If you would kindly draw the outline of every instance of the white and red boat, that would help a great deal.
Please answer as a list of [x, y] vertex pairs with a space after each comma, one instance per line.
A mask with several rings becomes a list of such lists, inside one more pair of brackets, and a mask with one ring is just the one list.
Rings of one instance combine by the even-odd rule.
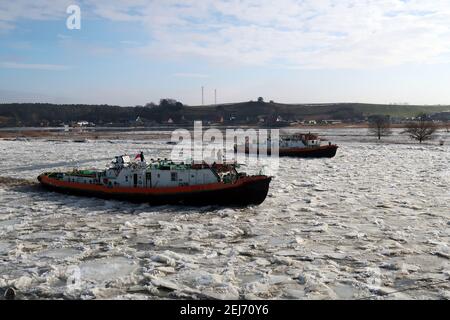
[[[338, 148], [338, 146], [329, 142], [327, 144], [321, 143], [324, 141], [314, 134], [309, 133], [307, 134], [300, 134], [280, 136], [279, 143], [279, 156], [285, 157], [283, 156], [306, 158], [331, 158], [335, 156]], [[245, 150], [245, 153], [249, 154], [259, 154], [259, 148], [257, 142], [250, 143], [247, 139], [246, 144], [241, 146], [241, 148], [235, 146], [235, 151]], [[267, 154], [271, 155], [271, 141], [269, 138], [267, 144]]]
[[106, 170], [75, 170], [68, 172], [49, 172], [39, 175], [38, 179], [43, 186], [49, 189], [60, 192], [138, 202], [146, 202], [152, 204], [223, 205], [241, 206], [262, 204], [267, 195], [271, 178], [264, 175], [247, 175], [246, 173], [238, 172], [236, 164], [219, 164], [209, 165], [205, 163], [199, 164], [175, 163], [169, 160], [153, 160], [148, 163], [141, 152], [139, 161], [131, 161], [129, 156], [118, 156]]

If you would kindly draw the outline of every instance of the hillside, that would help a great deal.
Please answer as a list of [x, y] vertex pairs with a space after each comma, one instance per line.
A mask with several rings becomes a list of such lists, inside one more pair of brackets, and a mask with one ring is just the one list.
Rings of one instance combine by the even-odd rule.
[[418, 114], [423, 112], [427, 114], [432, 114], [440, 112], [450, 111], [450, 105], [443, 106], [441, 105], [437, 106], [423, 105], [388, 105], [366, 104], [354, 104], [354, 108], [365, 115], [374, 115], [378, 114], [389, 115], [393, 117], [397, 117], [401, 118], [406, 117], [412, 117]]
[[421, 112], [430, 114], [450, 110], [450, 106], [419, 106], [385, 105], [349, 103], [329, 104], [288, 104], [272, 103], [250, 101], [246, 102], [204, 106], [188, 106], [180, 103], [155, 105], [148, 107], [125, 107], [105, 105], [65, 105], [43, 104], [0, 104], [0, 126], [4, 127], [19, 126], [58, 126], [79, 121], [87, 121], [99, 125], [116, 125], [120, 126], [161, 124], [168, 123], [169, 119], [176, 124], [188, 123], [198, 119], [207, 122], [217, 122], [221, 121], [225, 124], [257, 124], [263, 119], [266, 124], [274, 123], [278, 118], [287, 121], [310, 120], [340, 120], [350, 122], [364, 120], [368, 115], [383, 114], [401, 118], [414, 116]]

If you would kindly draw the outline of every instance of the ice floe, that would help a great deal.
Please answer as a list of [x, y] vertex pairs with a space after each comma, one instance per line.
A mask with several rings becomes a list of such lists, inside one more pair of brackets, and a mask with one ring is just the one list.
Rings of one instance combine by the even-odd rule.
[[[86, 167], [103, 166], [106, 160], [124, 152], [131, 154], [142, 149], [150, 157], [169, 157], [170, 149], [160, 141], [88, 141], [82, 144], [37, 140], [30, 143], [23, 141], [0, 141], [0, 149], [7, 151], [0, 177], [0, 289], [15, 287], [20, 298], [127, 299], [196, 298], [225, 299], [251, 298], [285, 299], [424, 298], [449, 298], [450, 286], [446, 284], [400, 293], [395, 292], [415, 284], [418, 280], [442, 281], [450, 277], [450, 195], [448, 191], [448, 165], [450, 161], [450, 145], [439, 147], [408, 144], [378, 144], [364, 136], [365, 131], [349, 130], [344, 136], [340, 130], [323, 132], [341, 145], [335, 159], [280, 159], [280, 166], [265, 202], [260, 206], [240, 209], [215, 207], [191, 208], [164, 206], [158, 207], [98, 199], [62, 195], [41, 190], [36, 184], [36, 177], [41, 171], [72, 168], [79, 165]], [[257, 172], [259, 168], [249, 166], [249, 170]]]

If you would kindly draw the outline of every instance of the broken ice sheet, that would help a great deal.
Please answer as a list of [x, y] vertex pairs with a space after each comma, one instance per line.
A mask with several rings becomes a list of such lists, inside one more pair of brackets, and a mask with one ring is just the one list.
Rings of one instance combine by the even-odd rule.
[[[377, 294], [381, 300], [389, 298], [381, 294], [404, 288], [407, 279], [447, 279], [450, 268], [448, 245], [450, 241], [449, 212], [450, 195], [442, 177], [450, 162], [450, 145], [420, 147], [405, 140], [400, 144], [374, 143], [363, 129], [324, 130], [323, 134], [340, 145], [337, 156], [332, 159], [305, 160], [289, 158], [281, 159], [267, 199], [261, 206], [245, 208], [188, 208], [167, 206], [153, 207], [147, 205], [63, 195], [44, 191], [35, 186], [37, 176], [43, 170], [72, 169], [59, 164], [61, 155], [69, 162], [75, 158], [86, 168], [105, 165], [94, 155], [100, 153], [104, 158], [126, 153], [133, 154], [137, 146], [146, 146], [148, 157], [170, 157], [170, 149], [161, 149], [161, 141], [113, 141], [101, 140], [79, 144], [68, 142], [61, 143], [36, 139], [31, 145], [21, 141], [0, 141], [0, 149], [8, 151], [0, 175], [8, 178], [0, 181], [0, 283], [2, 287], [17, 284], [23, 297], [28, 298], [36, 290], [46, 297], [97, 298], [161, 298], [194, 297], [227, 298], [352, 299]], [[450, 289], [447, 284], [407, 293], [412, 298], [446, 298]], [[82, 281], [80, 291], [70, 291], [67, 286], [76, 274], [73, 268], [79, 268]], [[378, 287], [373, 287], [378, 275], [382, 282]], [[18, 167], [17, 158], [25, 164]], [[257, 173], [258, 167], [247, 168]]]

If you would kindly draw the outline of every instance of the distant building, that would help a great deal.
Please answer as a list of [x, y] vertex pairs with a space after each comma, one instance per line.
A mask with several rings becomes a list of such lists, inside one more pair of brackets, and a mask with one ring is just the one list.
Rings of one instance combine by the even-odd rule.
[[344, 122], [341, 120], [323, 120], [322, 122], [325, 124], [330, 124], [334, 125], [337, 124], [341, 124]]
[[86, 121], [80, 121], [76, 122], [75, 126], [81, 127], [94, 126], [94, 124], [90, 122]]
[[139, 116], [138, 116], [135, 121], [137, 125], [143, 125], [144, 123], [143, 119]]

